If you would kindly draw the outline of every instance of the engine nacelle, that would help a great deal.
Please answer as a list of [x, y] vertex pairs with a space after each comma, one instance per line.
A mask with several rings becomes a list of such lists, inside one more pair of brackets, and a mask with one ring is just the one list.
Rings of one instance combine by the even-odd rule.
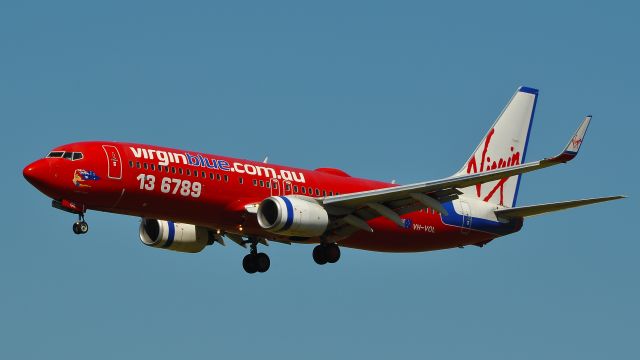
[[151, 219], [143, 219], [140, 227], [139, 234], [141, 242], [148, 246], [181, 252], [196, 253], [202, 251], [204, 247], [213, 243], [213, 236], [210, 236], [209, 230], [205, 228], [189, 224], [175, 223], [170, 221]]
[[328, 214], [322, 206], [310, 198], [306, 199], [301, 197], [289, 196], [272, 196], [262, 201], [259, 206], [257, 212], [257, 217], [259, 225], [264, 229], [275, 234], [304, 237], [314, 237], [322, 235], [327, 229], [329, 222]]

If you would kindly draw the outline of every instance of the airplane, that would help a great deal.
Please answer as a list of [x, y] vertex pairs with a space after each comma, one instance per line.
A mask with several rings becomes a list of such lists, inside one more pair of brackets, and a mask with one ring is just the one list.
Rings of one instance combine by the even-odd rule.
[[539, 90], [522, 86], [516, 92], [460, 170], [451, 176], [436, 180], [403, 185], [354, 177], [337, 168], [302, 169], [260, 162], [149, 145], [106, 141], [77, 142], [56, 147], [45, 156], [23, 168], [23, 175], [35, 188], [52, 199], [52, 206], [79, 216], [73, 226], [74, 234], [85, 234], [89, 230], [84, 213], [93, 210], [140, 217], [139, 238], [147, 246], [180, 252], [197, 253], [216, 242], [224, 246], [226, 238], [250, 250], [241, 263], [248, 274], [267, 272], [271, 263], [267, 254], [258, 251], [258, 246], [275, 242], [287, 244], [316, 244], [311, 255], [318, 265], [336, 263], [340, 257], [340, 247], [382, 252], [421, 252], [475, 245], [481, 247], [499, 237], [520, 231], [525, 217], [623, 198], [625, 196], [612, 196], [516, 207], [521, 178], [525, 173], [568, 162], [578, 154], [591, 119], [586, 116], [562, 152], [555, 156], [532, 162], [525, 161]]

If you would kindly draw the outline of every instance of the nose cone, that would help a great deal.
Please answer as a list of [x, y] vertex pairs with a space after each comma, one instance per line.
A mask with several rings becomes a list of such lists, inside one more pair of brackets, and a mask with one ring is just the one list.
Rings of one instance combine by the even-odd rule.
[[45, 159], [40, 159], [30, 164], [23, 169], [23, 175], [28, 182], [32, 184], [35, 188], [41, 189], [47, 185], [51, 180], [50, 167], [48, 161]]

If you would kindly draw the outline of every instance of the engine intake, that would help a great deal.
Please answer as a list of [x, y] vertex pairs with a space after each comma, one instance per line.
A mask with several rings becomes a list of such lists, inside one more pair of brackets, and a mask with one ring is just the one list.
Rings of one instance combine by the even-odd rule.
[[329, 222], [328, 214], [325, 209], [311, 198], [307, 198], [292, 196], [272, 196], [262, 201], [259, 206], [257, 212], [257, 217], [259, 225], [264, 229], [275, 234], [284, 235], [306, 237], [314, 237], [322, 235], [327, 229]]
[[139, 234], [141, 242], [148, 246], [176, 251], [180, 252], [197, 253], [201, 251], [208, 245], [212, 245], [214, 239], [209, 230], [202, 227], [189, 224], [175, 223], [170, 221], [151, 219], [143, 219], [140, 226]]

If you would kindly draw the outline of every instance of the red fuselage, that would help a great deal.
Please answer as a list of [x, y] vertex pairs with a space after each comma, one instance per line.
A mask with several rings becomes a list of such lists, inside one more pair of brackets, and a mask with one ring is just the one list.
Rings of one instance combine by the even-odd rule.
[[[48, 157], [35, 161], [24, 169], [24, 177], [38, 189], [52, 199], [63, 202], [73, 210], [83, 211], [88, 209], [197, 225], [220, 231], [271, 239], [281, 237], [263, 230], [256, 220], [256, 216], [248, 212], [244, 205], [258, 203], [272, 195], [304, 195], [316, 198], [395, 186], [389, 183], [352, 177], [340, 170], [327, 168], [308, 170], [201, 153], [139, 144], [111, 142], [79, 142], [56, 147]], [[381, 216], [368, 222], [374, 232], [359, 231], [340, 242], [341, 246], [377, 251], [398, 252], [426, 251], [488, 242], [499, 235], [443, 221], [441, 214], [422, 209], [403, 216], [411, 226], [401, 227]], [[302, 242], [318, 242], [317, 238]]]

